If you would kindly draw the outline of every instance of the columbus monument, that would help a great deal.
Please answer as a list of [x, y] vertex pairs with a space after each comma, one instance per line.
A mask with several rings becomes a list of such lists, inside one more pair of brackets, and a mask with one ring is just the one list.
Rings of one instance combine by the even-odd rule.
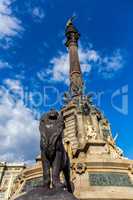
[[[70, 84], [69, 91], [65, 93], [64, 98], [65, 102], [63, 107], [59, 112], [52, 110], [42, 116], [40, 123], [41, 143], [41, 155], [36, 159], [37, 163], [33, 166], [25, 169], [15, 181], [13, 187], [11, 195], [11, 199], [23, 199], [23, 195], [28, 195], [33, 197], [33, 190], [40, 192], [40, 195], [44, 194], [45, 199], [53, 200], [51, 195], [60, 200], [75, 199], [75, 197], [81, 200], [133, 200], [133, 161], [125, 158], [121, 149], [116, 144], [116, 138], [113, 138], [110, 124], [108, 120], [98, 108], [94, 106], [91, 97], [84, 94], [83, 90], [84, 86], [78, 53], [78, 42], [80, 35], [78, 30], [74, 27], [73, 18], [68, 21], [65, 29], [66, 41], [65, 45], [68, 49], [70, 62], [69, 73]], [[53, 193], [49, 192], [49, 188], [53, 188]], [[53, 156], [56, 151], [57, 159]], [[52, 139], [48, 139], [51, 134]], [[64, 172], [60, 174], [61, 170]]]

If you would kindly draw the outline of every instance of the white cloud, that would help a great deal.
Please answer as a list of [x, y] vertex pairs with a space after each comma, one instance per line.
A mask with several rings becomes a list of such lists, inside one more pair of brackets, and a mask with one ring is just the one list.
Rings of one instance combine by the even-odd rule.
[[37, 72], [37, 77], [39, 80], [44, 82], [45, 81], [49, 81], [47, 79], [47, 75], [44, 71], [41, 71]]
[[52, 67], [51, 72], [49, 69], [48, 73], [51, 73], [53, 77], [54, 80], [59, 81], [65, 81], [63, 82], [68, 83], [68, 79], [69, 67], [69, 58], [67, 53], [63, 54], [64, 53], [60, 53], [59, 57], [56, 57], [51, 60], [50, 63], [52, 65], [51, 69]]
[[[55, 57], [50, 61], [51, 67], [52, 68], [47, 71], [49, 74], [51, 73], [54, 80], [59, 81], [64, 81], [67, 85], [69, 82], [68, 78], [69, 70], [69, 57], [68, 53], [64, 53], [60, 52], [58, 57]], [[91, 66], [89, 62], [97, 62], [99, 58], [99, 56], [97, 52], [93, 50], [89, 49], [85, 49], [85, 51], [80, 45], [79, 50], [79, 57], [81, 65], [81, 69], [83, 73], [85, 73], [90, 72], [91, 68]]]
[[117, 71], [121, 70], [124, 66], [124, 61], [122, 56], [120, 50], [117, 50], [113, 52], [112, 56], [108, 57], [110, 56], [107, 56], [102, 59], [101, 60], [101, 67], [99, 68], [99, 72], [105, 79], [112, 78], [115, 74]]
[[[93, 69], [91, 68], [95, 68], [99, 75], [104, 78], [112, 78], [118, 70], [122, 69], [124, 65], [123, 58], [121, 54], [120, 50], [115, 50], [117, 51], [113, 52], [111, 56], [109, 56], [103, 55], [94, 49], [90, 48], [83, 48], [82, 45], [80, 45], [78, 50], [82, 73], [88, 73]], [[69, 82], [68, 76], [69, 72], [69, 57], [68, 53], [66, 53], [60, 52], [57, 57], [54, 57], [50, 62], [50, 66], [46, 73], [45, 74], [49, 75], [51, 74], [53, 80], [58, 81], [62, 81], [66, 84], [70, 83]]]
[[38, 7], [35, 7], [32, 11], [32, 15], [35, 21], [39, 21], [40, 22], [44, 19], [45, 15], [45, 14], [42, 8]]
[[6, 50], [10, 48], [13, 44], [12, 38], [10, 37], [11, 38], [8, 37], [4, 37], [6, 38], [2, 38], [0, 41], [0, 47], [1, 47]]
[[[39, 139], [38, 122], [39, 121], [35, 120], [34, 116], [31, 110], [25, 106], [23, 102], [18, 100], [17, 102], [14, 102], [14, 100], [10, 94], [6, 92], [7, 90], [6, 88], [2, 89], [1, 87], [0, 89], [0, 153], [0, 160], [3, 161], [7, 161], [11, 162], [18, 161], [26, 161], [32, 159], [36, 156], [36, 154], [39, 150]], [[22, 86], [19, 81], [15, 80], [11, 80], [7, 79], [9, 80], [5, 80], [5, 84], [7, 84], [9, 88], [10, 87], [18, 87]]]
[[8, 86], [9, 89], [18, 89], [18, 90], [22, 89], [22, 86], [20, 81], [19, 80], [9, 79], [5, 79], [4, 82], [5, 85]]
[[21, 21], [14, 16], [12, 12], [11, 5], [13, 1], [11, 0], [1, 0], [0, 3], [0, 38], [8, 37], [17, 35], [19, 31], [23, 30], [22, 26], [21, 25]]
[[0, 60], [0, 69], [7, 68], [11, 68], [11, 67], [8, 62], [3, 62], [5, 61]]

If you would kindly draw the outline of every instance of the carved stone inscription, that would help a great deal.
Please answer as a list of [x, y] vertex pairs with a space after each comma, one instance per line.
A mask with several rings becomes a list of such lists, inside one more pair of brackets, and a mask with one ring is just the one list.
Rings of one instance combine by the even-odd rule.
[[104, 172], [100, 173], [89, 173], [89, 181], [91, 186], [119, 186], [124, 187], [128, 186], [133, 187], [133, 183], [131, 181], [129, 176], [127, 175], [129, 174], [124, 173], [120, 173], [112, 172], [110, 173]]

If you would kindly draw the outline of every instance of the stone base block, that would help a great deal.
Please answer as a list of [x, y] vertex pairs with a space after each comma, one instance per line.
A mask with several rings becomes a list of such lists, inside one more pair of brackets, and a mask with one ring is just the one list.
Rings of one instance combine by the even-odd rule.
[[72, 195], [72, 194], [68, 192], [63, 190], [64, 189], [45, 189], [40, 187], [40, 188], [35, 189], [15, 199], [16, 200], [78, 200], [77, 198]]

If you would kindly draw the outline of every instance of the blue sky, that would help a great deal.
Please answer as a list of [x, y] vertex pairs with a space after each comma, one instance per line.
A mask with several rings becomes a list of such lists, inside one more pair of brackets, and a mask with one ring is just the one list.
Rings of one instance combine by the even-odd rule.
[[124, 151], [126, 157], [133, 159], [133, 137], [132, 116], [133, 110], [131, 103], [133, 98], [132, 87], [133, 82], [132, 77], [132, 73], [133, 32], [132, 24], [133, 18], [133, 0], [77, 0], [66, 0], [0, 0], [0, 160], [15, 161], [17, 160], [22, 161], [31, 162], [39, 152], [39, 143], [38, 120], [41, 114], [50, 109], [51, 106], [60, 109], [62, 106], [63, 93], [68, 90], [69, 81], [68, 76], [69, 67], [67, 50], [64, 44], [65, 40], [64, 31], [67, 20], [73, 15], [77, 16], [75, 23], [81, 35], [79, 45], [79, 54], [85, 85], [85, 94], [92, 93], [94, 102], [104, 113], [111, 123], [113, 136], [118, 133], [117, 143]]

